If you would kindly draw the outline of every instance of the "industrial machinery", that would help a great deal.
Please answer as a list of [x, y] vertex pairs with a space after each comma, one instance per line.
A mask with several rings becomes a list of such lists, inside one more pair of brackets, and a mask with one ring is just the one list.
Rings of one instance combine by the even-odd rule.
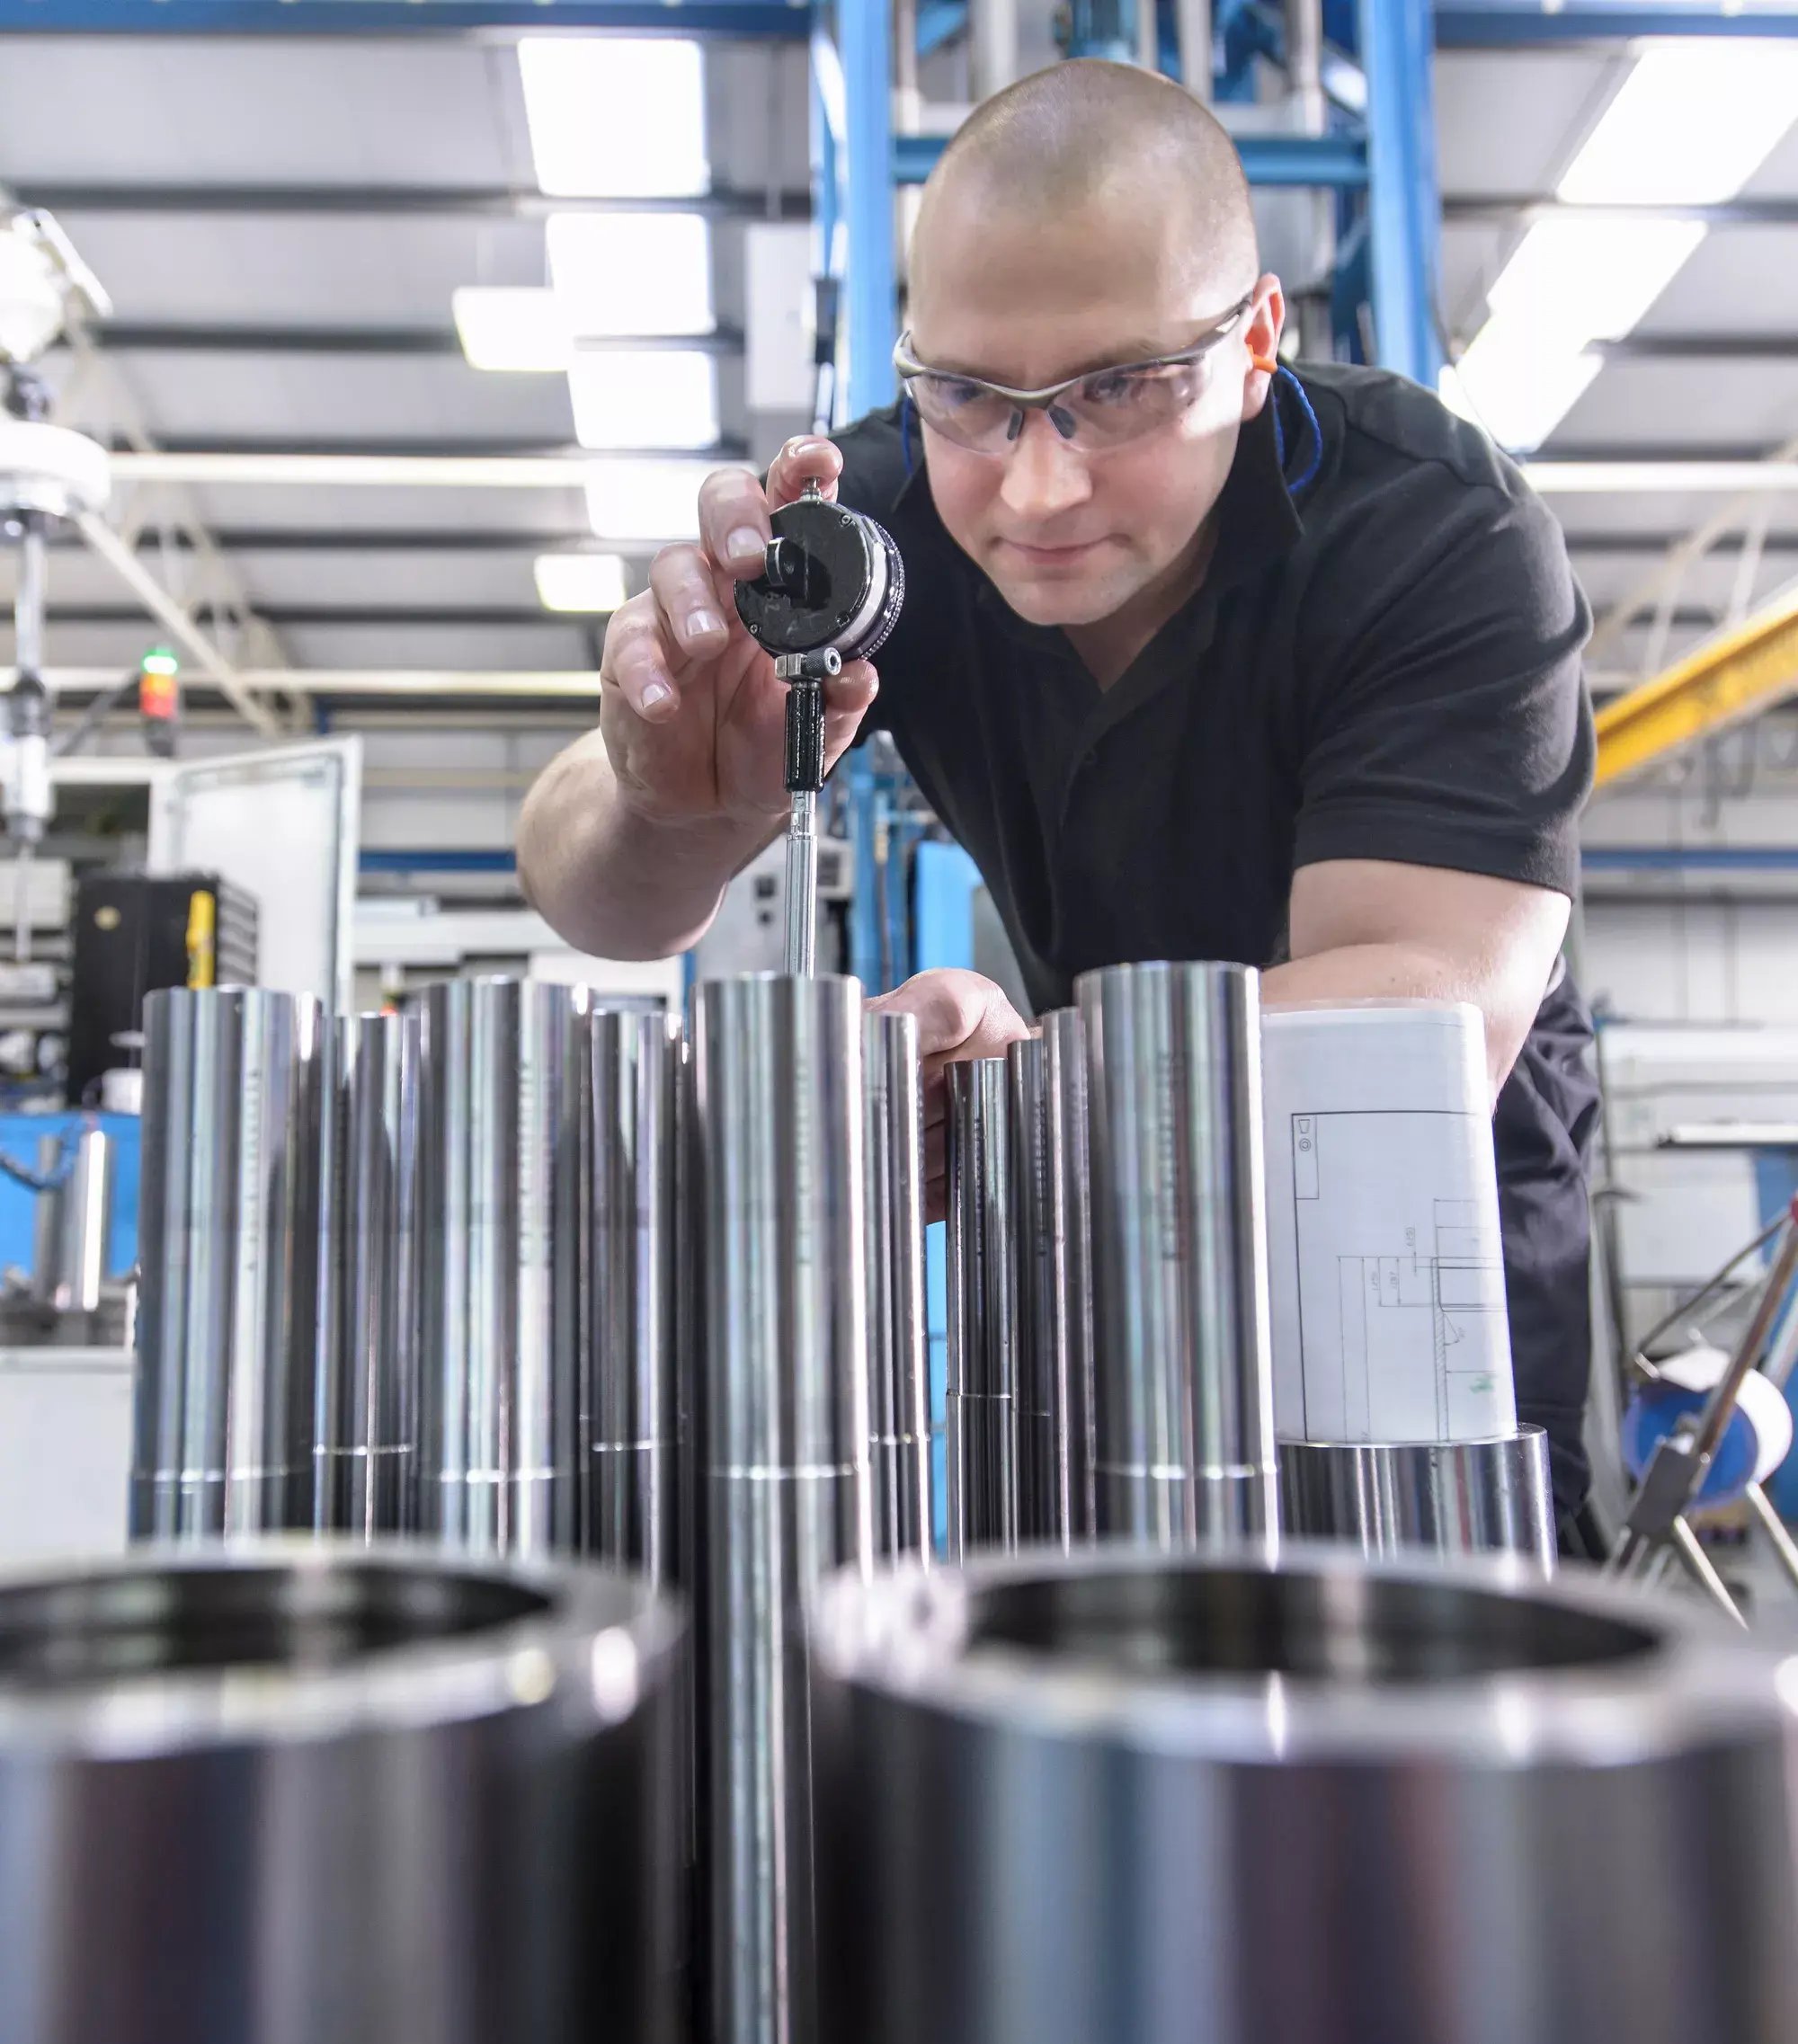
[[106, 451], [92, 439], [49, 422], [49, 390], [30, 366], [58, 338], [71, 316], [111, 312], [106, 294], [48, 213], [0, 206], [0, 536], [19, 549], [13, 611], [16, 672], [0, 721], [0, 812], [15, 854], [15, 954], [20, 964], [29, 959], [28, 882], [30, 859], [48, 827], [52, 807], [49, 769], [51, 704], [43, 676], [48, 529], [52, 521], [99, 511], [111, 493]]

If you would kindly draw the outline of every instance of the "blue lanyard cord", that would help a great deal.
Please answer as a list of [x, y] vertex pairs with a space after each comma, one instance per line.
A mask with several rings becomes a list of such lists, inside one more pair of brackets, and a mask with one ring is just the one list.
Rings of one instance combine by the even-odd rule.
[[[1323, 438], [1317, 416], [1299, 378], [1282, 364], [1277, 372], [1270, 392], [1277, 459], [1289, 497], [1296, 497], [1313, 482], [1321, 467], [1323, 452]], [[1291, 478], [1286, 475], [1286, 454], [1279, 403], [1282, 388], [1289, 390], [1295, 403], [1304, 426], [1307, 429], [1308, 458], [1300, 474]]]
[[[1323, 456], [1323, 437], [1319, 421], [1299, 378], [1282, 364], [1270, 394], [1277, 461], [1289, 495], [1296, 498], [1315, 479]], [[1296, 477], [1286, 477], [1286, 453], [1279, 403], [1281, 379], [1291, 393], [1307, 432], [1308, 458], [1301, 473]], [[916, 467], [912, 429], [914, 406], [908, 395], [900, 401], [899, 414], [903, 455], [906, 476], [913, 475]]]

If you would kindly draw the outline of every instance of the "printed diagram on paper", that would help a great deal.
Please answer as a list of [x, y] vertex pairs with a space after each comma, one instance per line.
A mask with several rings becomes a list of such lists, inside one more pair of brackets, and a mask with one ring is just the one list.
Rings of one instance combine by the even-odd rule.
[[1470, 1116], [1455, 1111], [1408, 1110], [1294, 1114], [1290, 1121], [1305, 1431], [1312, 1439], [1404, 1441], [1480, 1438], [1513, 1430], [1515, 1417], [1498, 1215], [1490, 1193], [1482, 1200], [1474, 1169], [1484, 1131], [1469, 1131]]

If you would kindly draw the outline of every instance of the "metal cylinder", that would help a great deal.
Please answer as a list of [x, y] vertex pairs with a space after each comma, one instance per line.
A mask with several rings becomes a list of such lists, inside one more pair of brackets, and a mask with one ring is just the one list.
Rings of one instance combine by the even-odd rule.
[[414, 1551], [269, 1544], [143, 1555], [85, 1569], [0, 1577], [0, 2034], [11, 2044], [170, 2044], [180, 2038], [245, 2044], [485, 2044], [503, 2037], [546, 2044], [664, 2044], [673, 2034], [675, 1693], [685, 1630], [677, 1610], [630, 1580], [596, 1571], [503, 1570]]
[[47, 545], [44, 519], [37, 512], [22, 513], [17, 577], [13, 597], [14, 658], [17, 675], [41, 678], [44, 662], [44, 634], [47, 598]]
[[39, 1141], [38, 1169], [48, 1186], [36, 1200], [32, 1296], [58, 1311], [94, 1312], [100, 1308], [112, 1214], [115, 1146], [103, 1128], [81, 1127], [71, 1150], [66, 1136], [45, 1136]]
[[421, 996], [420, 1249], [423, 1272], [418, 1523], [424, 1533], [487, 1553], [572, 1551], [579, 1545], [580, 1430], [591, 1216], [591, 996], [585, 988], [486, 978], [431, 986]]
[[948, 1281], [947, 1381], [945, 1409], [947, 1551], [952, 1560], [982, 1547], [1014, 1548], [1019, 1538], [1018, 1415], [1019, 1315], [1016, 1278], [1017, 1193], [1010, 1136], [1007, 1070], [1003, 1058], [957, 1062], [947, 1066], [946, 1153]]
[[150, 993], [145, 1003], [145, 1085], [139, 1211], [140, 1288], [131, 1521], [133, 1535], [200, 1535], [311, 1525], [314, 1500], [321, 1009], [312, 997], [245, 989], [171, 990]]
[[1420, 1548], [1447, 1556], [1486, 1552], [1516, 1554], [1550, 1574], [1555, 1566], [1556, 1549], [1547, 1436], [1539, 1426], [1524, 1426], [1514, 1435], [1479, 1442], [1399, 1444], [1281, 1442], [1278, 1450], [1283, 1532], [1296, 1538], [1344, 1540], [1371, 1557]]
[[929, 1386], [925, 1308], [921, 1086], [916, 1017], [901, 1014], [870, 1014], [865, 1021], [868, 1202], [867, 1205], [870, 1447], [875, 1551], [879, 1555], [928, 1552], [931, 1538]]
[[1797, 1878], [1778, 1651], [1719, 1634], [1698, 1614], [1586, 1581], [1527, 1585], [1508, 1564], [1402, 1567], [1302, 1547], [1277, 1570], [1246, 1556], [1149, 1557], [1104, 1550], [831, 1586], [814, 1619], [814, 1672], [830, 2032], [861, 2044], [1781, 2044], [1798, 2003]]
[[1097, 1404], [1095, 1491], [1098, 1531], [1179, 1548], [1273, 1532], [1277, 1525], [1264, 1213], [1258, 974], [1234, 964], [1158, 963], [1110, 967], [1083, 975], [1075, 986], [1086, 1041], [1092, 1199]]
[[592, 1320], [583, 1401], [582, 1437], [585, 1457], [584, 1544], [588, 1552], [636, 1570], [654, 1586], [676, 1580], [680, 1537], [678, 1472], [680, 1423], [675, 1335], [678, 1029], [667, 1014], [606, 1010], [594, 1014], [592, 1026]]
[[1016, 1411], [1019, 1537], [1020, 1541], [1066, 1543], [1071, 1515], [1066, 1453], [1064, 1362], [1057, 1339], [1055, 1203], [1043, 1042], [1032, 1037], [1007, 1047], [1008, 1143], [1013, 1164], [1014, 1223], [1011, 1232], [1018, 1332]]
[[318, 1416], [315, 1522], [321, 1530], [355, 1531], [365, 1537], [409, 1529], [415, 1513], [420, 1295], [417, 1230], [419, 1020], [416, 1016], [367, 1014], [338, 1018], [332, 1028], [325, 1089], [318, 1332]]
[[696, 992], [694, 1023], [695, 1146], [700, 1178], [704, 1306], [701, 1418], [699, 1772], [708, 1927], [709, 2025], [712, 2044], [816, 2044], [811, 1749], [802, 1608], [822, 1575], [842, 1562], [866, 1569], [871, 1558], [867, 1377], [862, 992], [853, 979], [752, 976], [704, 982]]
[[1065, 1544], [1090, 1540], [1095, 1532], [1094, 1441], [1095, 1409], [1090, 1163], [1083, 1033], [1077, 1009], [1055, 1010], [1043, 1018], [1044, 1087], [1050, 1175], [1054, 1382], [1064, 1401], [1059, 1420], [1067, 1505]]

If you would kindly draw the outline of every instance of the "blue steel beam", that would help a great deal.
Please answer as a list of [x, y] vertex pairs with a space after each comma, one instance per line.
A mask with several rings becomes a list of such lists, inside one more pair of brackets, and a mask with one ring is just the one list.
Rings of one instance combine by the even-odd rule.
[[1771, 38], [1798, 35], [1798, 7], [1768, 7], [1746, 10], [1722, 3], [1709, 6], [1644, 4], [1638, 1], [1580, 0], [1551, 11], [1538, 0], [1452, 0], [1435, 13], [1437, 46], [1446, 49], [1499, 49], [1556, 44], [1604, 42], [1666, 36], [1683, 38], [1718, 36]]
[[839, 160], [842, 177], [841, 206], [847, 242], [843, 284], [849, 357], [841, 416], [853, 419], [895, 402], [897, 386], [891, 360], [897, 305], [891, 70], [891, 10], [887, 0], [840, 0], [836, 13], [844, 87], [845, 135]]
[[584, 29], [801, 40], [810, 31], [808, 0], [169, 0], [128, 7], [117, 0], [0, 0], [0, 34], [94, 32], [243, 35], [455, 34], [491, 29]]
[[[1366, 148], [1358, 138], [1342, 135], [1313, 137], [1265, 135], [1233, 138], [1251, 183], [1267, 187], [1329, 187], [1351, 189], [1366, 185], [1369, 177]], [[894, 176], [900, 184], [922, 183], [942, 152], [944, 137], [904, 134], [893, 141]]]
[[1360, 58], [1367, 86], [1369, 254], [1375, 342], [1380, 364], [1432, 387], [1441, 363], [1435, 306], [1440, 209], [1437, 174], [1429, 0], [1360, 0]]

